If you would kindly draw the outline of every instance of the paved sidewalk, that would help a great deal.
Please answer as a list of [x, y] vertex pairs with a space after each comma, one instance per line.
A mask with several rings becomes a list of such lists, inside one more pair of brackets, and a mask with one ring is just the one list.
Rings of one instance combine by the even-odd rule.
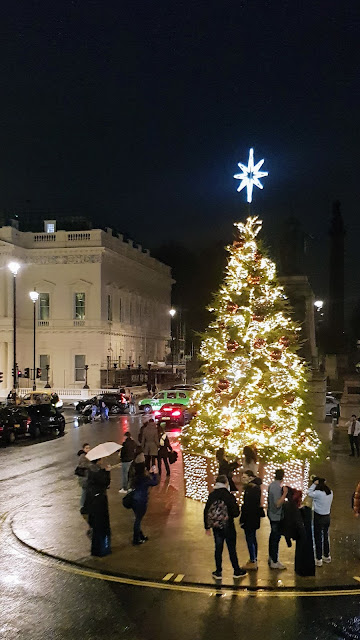
[[[205, 535], [203, 527], [203, 504], [184, 498], [181, 458], [179, 454], [179, 461], [171, 467], [170, 481], [163, 477], [159, 486], [151, 489], [149, 506], [143, 528], [150, 541], [139, 547], [131, 546], [133, 517], [132, 511], [125, 510], [122, 505], [122, 494], [118, 493], [120, 482], [120, 469], [113, 470], [109, 495], [113, 554], [105, 558], [93, 558], [89, 555], [90, 543], [86, 536], [87, 525], [79, 514], [78, 506], [79, 490], [75, 478], [64, 478], [50, 501], [32, 498], [23, 510], [13, 515], [12, 527], [15, 534], [28, 545], [60, 558], [78, 563], [86, 567], [145, 579], [160, 580], [170, 573], [186, 582], [209, 584], [214, 567], [213, 550], [213, 540]], [[324, 474], [334, 491], [334, 501], [330, 531], [332, 563], [317, 569], [315, 578], [299, 578], [294, 572], [294, 546], [289, 550], [283, 537], [280, 544], [280, 558], [288, 570], [280, 572], [270, 570], [267, 565], [269, 525], [267, 518], [263, 520], [258, 537], [259, 547], [259, 571], [251, 573], [241, 582], [242, 586], [269, 588], [287, 587], [298, 589], [316, 589], [339, 586], [360, 587], [354, 576], [360, 576], [360, 519], [354, 518], [351, 508], [351, 496], [360, 477], [360, 459], [349, 457], [346, 431], [338, 426], [334, 436], [331, 458], [322, 465], [312, 468], [311, 472]], [[240, 563], [247, 562], [248, 555], [243, 532], [237, 523], [238, 541], [237, 545]], [[226, 550], [224, 549], [223, 584], [233, 584], [231, 567]], [[176, 437], [171, 442], [177, 449]]]

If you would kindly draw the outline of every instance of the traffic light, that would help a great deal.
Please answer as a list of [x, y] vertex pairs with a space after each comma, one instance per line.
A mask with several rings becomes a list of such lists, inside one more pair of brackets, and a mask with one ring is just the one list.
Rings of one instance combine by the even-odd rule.
[[29, 367], [28, 367], [24, 369], [24, 378], [30, 378], [30, 371]]
[[21, 379], [22, 375], [23, 375], [21, 370], [18, 370], [17, 374], [19, 379], [20, 377]]
[[38, 367], [36, 370], [36, 378], [40, 378], [41, 376], [41, 368]]
[[4, 382], [3, 381], [3, 372], [0, 372], [0, 383]]

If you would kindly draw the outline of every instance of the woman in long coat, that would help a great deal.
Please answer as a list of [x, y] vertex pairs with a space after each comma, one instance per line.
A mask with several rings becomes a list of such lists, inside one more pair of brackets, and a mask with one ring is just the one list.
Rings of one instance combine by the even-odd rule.
[[88, 521], [92, 531], [92, 536], [91, 555], [101, 557], [111, 553], [111, 535], [107, 493], [107, 489], [110, 484], [110, 466], [105, 469], [101, 467], [102, 459], [94, 460], [90, 465], [88, 470], [86, 502], [85, 506], [89, 517]]
[[244, 499], [241, 511], [240, 523], [244, 531], [249, 552], [249, 559], [248, 564], [244, 565], [247, 570], [257, 570], [257, 552], [258, 548], [257, 545], [256, 532], [260, 527], [260, 519], [264, 514], [261, 504], [261, 488], [262, 480], [254, 475], [252, 470], [248, 470], [243, 473], [244, 495]]
[[155, 465], [157, 458], [159, 447], [159, 439], [158, 430], [156, 425], [153, 419], [150, 419], [147, 423], [142, 433], [141, 439], [141, 443], [145, 457], [146, 467], [149, 471], [151, 466]]

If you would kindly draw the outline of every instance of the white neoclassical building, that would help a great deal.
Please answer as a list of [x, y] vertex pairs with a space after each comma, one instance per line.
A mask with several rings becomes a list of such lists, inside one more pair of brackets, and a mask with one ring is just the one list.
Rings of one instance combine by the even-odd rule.
[[28, 293], [35, 289], [39, 294], [36, 310], [36, 366], [42, 368], [42, 379], [48, 364], [51, 387], [59, 388], [80, 387], [84, 385], [85, 365], [88, 365], [88, 383], [91, 388], [100, 388], [100, 370], [115, 364], [120, 368], [145, 366], [150, 361], [155, 363], [165, 361], [170, 332], [171, 278], [170, 268], [151, 257], [148, 251], [119, 235], [114, 236], [111, 229], [103, 230], [70, 231], [56, 230], [56, 221], [44, 221], [44, 233], [21, 232], [14, 226], [0, 226], [0, 368], [4, 379], [0, 387], [0, 395], [12, 386], [13, 352], [13, 277], [7, 266], [9, 262], [15, 260], [21, 265], [17, 278], [17, 363], [20, 370], [33, 367], [33, 304]]

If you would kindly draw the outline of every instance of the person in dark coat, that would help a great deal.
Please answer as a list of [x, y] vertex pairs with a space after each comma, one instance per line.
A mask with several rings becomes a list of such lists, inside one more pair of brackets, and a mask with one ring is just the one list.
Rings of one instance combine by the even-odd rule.
[[78, 476], [78, 483], [81, 488], [80, 507], [80, 511], [83, 515], [83, 511], [85, 503], [87, 490], [87, 482], [88, 470], [90, 466], [90, 461], [86, 458], [86, 454], [90, 451], [90, 447], [89, 443], [85, 443], [82, 445], [82, 449], [79, 450], [77, 454], [79, 458], [77, 467], [83, 470], [83, 475]]
[[87, 512], [89, 517], [88, 521], [92, 531], [91, 555], [101, 557], [105, 556], [111, 553], [111, 535], [108, 504], [107, 491], [110, 484], [110, 467], [101, 468], [102, 460], [93, 460], [89, 467], [88, 472], [87, 492], [85, 506]]
[[243, 505], [241, 511], [240, 522], [241, 526], [244, 530], [246, 540], [249, 552], [249, 560], [244, 567], [245, 569], [258, 570], [257, 559], [257, 553], [258, 549], [256, 536], [256, 532], [260, 527], [261, 517], [264, 517], [264, 511], [261, 506], [261, 488], [262, 480], [258, 477], [256, 477], [253, 471], [249, 470], [244, 472], [242, 480], [244, 485]]
[[[292, 546], [292, 540], [296, 540], [295, 561], [295, 571], [298, 576], [315, 576], [315, 567], [314, 552], [311, 537], [311, 547], [309, 543], [309, 538], [306, 531], [304, 519], [306, 520], [307, 513], [301, 511], [300, 507], [302, 499], [302, 492], [296, 489], [288, 488], [287, 500], [284, 504], [283, 513], [284, 517], [281, 523], [282, 532], [289, 548]], [[309, 523], [307, 521], [307, 528]]]
[[148, 537], [143, 534], [141, 527], [141, 523], [147, 509], [148, 501], [148, 492], [150, 486], [156, 486], [158, 483], [158, 479], [153, 466], [151, 474], [146, 471], [145, 463], [136, 463], [134, 466], [134, 476], [132, 480], [133, 495], [132, 496], [132, 507], [135, 516], [133, 534], [133, 545], [139, 545], [147, 541]]
[[233, 519], [239, 516], [239, 508], [235, 498], [230, 492], [228, 478], [224, 475], [219, 475], [216, 479], [214, 490], [209, 494], [204, 511], [204, 524], [206, 533], [211, 536], [211, 529], [213, 529], [213, 533], [215, 545], [215, 559], [216, 569], [212, 574], [213, 578], [220, 583], [222, 579], [222, 558], [224, 542], [226, 542], [230, 558], [234, 573], [234, 579], [241, 578], [247, 574], [246, 570], [242, 569], [239, 565], [236, 549], [236, 532]]
[[157, 427], [154, 421], [154, 419], [150, 418], [145, 427], [142, 433], [141, 440], [140, 444], [142, 445], [145, 457], [146, 467], [149, 471], [151, 466], [154, 466], [157, 459], [159, 447], [159, 437]]
[[166, 471], [166, 475], [170, 477], [170, 470], [168, 458], [169, 458], [169, 453], [172, 449], [169, 439], [166, 433], [164, 428], [162, 427], [160, 431], [159, 438], [158, 462], [159, 477], [161, 475], [161, 464], [163, 460]]
[[134, 458], [136, 449], [137, 447], [136, 443], [132, 438], [130, 432], [125, 432], [125, 438], [120, 453], [121, 464], [122, 470], [122, 488], [119, 492], [127, 492], [128, 488], [128, 482], [129, 470], [132, 462]]
[[218, 474], [220, 475], [224, 475], [228, 478], [230, 490], [232, 492], [238, 491], [238, 490], [233, 480], [232, 475], [235, 469], [239, 468], [239, 463], [238, 459], [234, 460], [233, 462], [229, 462], [226, 457], [224, 448], [220, 448], [216, 453], [216, 457], [219, 465]]

